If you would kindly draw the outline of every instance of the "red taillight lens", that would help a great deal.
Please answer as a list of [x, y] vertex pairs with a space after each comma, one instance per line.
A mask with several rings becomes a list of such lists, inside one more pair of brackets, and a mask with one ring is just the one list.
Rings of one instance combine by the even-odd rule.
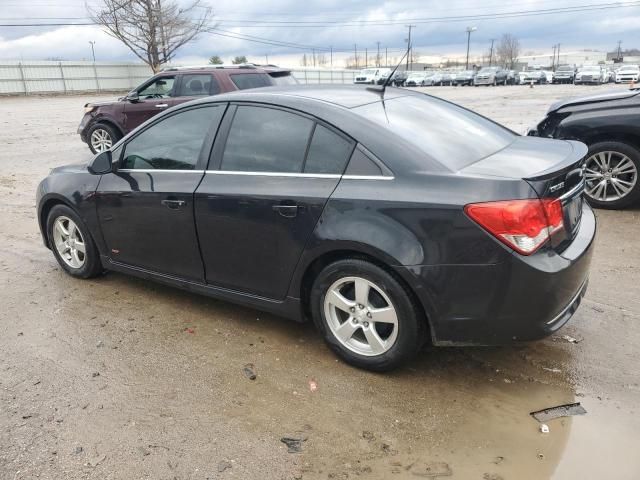
[[552, 234], [562, 229], [563, 225], [562, 203], [556, 199], [525, 199], [490, 202], [466, 205], [464, 209], [467, 215], [499, 240], [523, 255], [529, 255], [534, 252], [548, 240]]

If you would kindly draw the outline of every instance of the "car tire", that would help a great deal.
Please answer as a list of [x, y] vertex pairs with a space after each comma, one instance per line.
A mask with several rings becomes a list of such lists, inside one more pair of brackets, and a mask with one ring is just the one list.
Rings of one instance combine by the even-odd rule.
[[[414, 356], [422, 346], [425, 338], [426, 324], [421, 308], [417, 305], [413, 297], [397, 279], [383, 268], [364, 260], [351, 258], [337, 261], [325, 267], [316, 278], [310, 293], [310, 308], [313, 320], [328, 346], [344, 361], [356, 367], [374, 371], [386, 371], [396, 368]], [[385, 320], [395, 318], [395, 323], [375, 322], [375, 309], [385, 309], [392, 308]], [[356, 283], [361, 287], [359, 292], [367, 291], [366, 297], [356, 298]], [[332, 298], [339, 301], [341, 308], [330, 302]], [[344, 335], [338, 337], [341, 328]], [[364, 303], [358, 304], [357, 299]], [[360, 310], [359, 305], [365, 308]]]
[[[585, 196], [589, 203], [595, 207], [605, 209], [622, 209], [640, 201], [640, 180], [637, 176], [640, 172], [640, 149], [625, 143], [614, 141], [606, 142], [600, 142], [590, 145], [585, 164], [585, 178], [586, 182], [585, 191]], [[604, 198], [600, 191], [594, 189], [598, 181], [604, 175], [601, 168], [597, 169], [602, 165], [611, 169], [610, 175], [604, 191]], [[610, 163], [603, 165], [601, 157], [594, 157], [605, 152], [613, 152], [610, 156], [604, 155], [605, 160]], [[621, 187], [630, 188], [623, 195], [619, 195]], [[622, 173], [615, 171], [618, 165], [622, 165]], [[611, 198], [606, 199], [609, 192], [613, 192]], [[614, 178], [617, 182], [618, 188], [614, 188]], [[626, 182], [620, 186], [622, 181]]]
[[90, 149], [94, 154], [100, 153], [100, 152], [112, 147], [122, 136], [120, 134], [114, 127], [104, 123], [96, 123], [91, 127], [87, 133], [87, 142]]
[[103, 271], [98, 250], [86, 224], [72, 208], [61, 204], [53, 207], [48, 215], [46, 224], [49, 246], [61, 267], [70, 275], [77, 278], [87, 279], [97, 276]]

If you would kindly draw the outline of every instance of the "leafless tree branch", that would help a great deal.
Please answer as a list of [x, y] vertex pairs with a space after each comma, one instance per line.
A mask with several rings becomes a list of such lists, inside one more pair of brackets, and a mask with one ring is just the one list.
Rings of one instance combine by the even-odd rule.
[[193, 0], [187, 7], [179, 7], [173, 0], [102, 0], [103, 5], [96, 9], [86, 6], [90, 16], [95, 23], [103, 26], [108, 34], [122, 42], [139, 58], [146, 63], [156, 72], [174, 57], [178, 49], [195, 39], [198, 35], [210, 27], [213, 14], [210, 7], [202, 5], [201, 0]]

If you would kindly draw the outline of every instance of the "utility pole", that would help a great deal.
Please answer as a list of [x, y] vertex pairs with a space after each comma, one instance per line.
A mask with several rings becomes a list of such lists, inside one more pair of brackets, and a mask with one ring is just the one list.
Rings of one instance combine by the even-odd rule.
[[387, 67], [389, 66], [388, 59], [388, 47], [385, 47], [385, 66]]
[[622, 41], [620, 40], [618, 41], [617, 58], [618, 62], [620, 61], [621, 55], [621, 45]]
[[554, 44], [553, 47], [553, 54], [552, 58], [551, 67], [552, 71], [554, 71], [555, 61], [556, 57], [556, 53], [557, 45]]
[[380, 43], [381, 42], [377, 41], [377, 48], [376, 65], [378, 67], [380, 67]]
[[410, 52], [412, 47], [411, 42], [411, 34], [412, 28], [416, 28], [416, 25], [406, 25], [406, 27], [410, 30], [408, 31], [407, 48], [406, 71], [409, 71], [409, 67], [410, 57], [411, 56]]
[[267, 66], [269, 63], [268, 55], [269, 54], [265, 55], [266, 61]]
[[466, 61], [466, 65], [465, 69], [468, 70], [469, 68], [469, 56], [470, 40], [470, 36], [473, 31], [477, 30], [477, 27], [467, 27], [466, 29], [467, 35], [468, 33], [467, 46]]
[[92, 56], [94, 65], [96, 61], [95, 56], [95, 51], [94, 49], [95, 41], [89, 41], [89, 43], [91, 44]]
[[368, 50], [369, 49], [365, 48], [365, 61], [364, 68], [367, 68], [368, 66]]
[[495, 39], [491, 39], [490, 57], [489, 62], [489, 66], [492, 66], [492, 61], [494, 45]]
[[315, 69], [316, 66], [316, 60], [315, 49], [312, 49], [313, 65]]
[[355, 63], [356, 71], [358, 68], [358, 59], [357, 48], [357, 44], [354, 44], [354, 51], [355, 59]]
[[157, 0], [157, 4], [158, 20], [159, 26], [162, 45], [163, 59], [163, 63], [167, 63], [167, 43], [164, 30], [164, 26], [162, 17], [162, 13], [161, 0]]
[[557, 46], [557, 64], [559, 67], [560, 63], [560, 43], [558, 43]]
[[330, 66], [332, 69], [333, 65], [333, 50], [331, 45], [330, 47]]

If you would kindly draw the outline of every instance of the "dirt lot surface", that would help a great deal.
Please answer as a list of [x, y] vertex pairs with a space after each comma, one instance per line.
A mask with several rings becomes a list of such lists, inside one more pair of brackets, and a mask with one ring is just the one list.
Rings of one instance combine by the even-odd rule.
[[[640, 210], [598, 211], [599, 233], [588, 295], [575, 317], [558, 335], [532, 345], [503, 348], [443, 348], [428, 350], [403, 370], [383, 375], [356, 370], [336, 360], [310, 325], [299, 325], [265, 314], [113, 273], [87, 282], [66, 276], [41, 242], [34, 211], [35, 186], [51, 167], [90, 159], [90, 153], [76, 133], [84, 102], [105, 97], [68, 97], [0, 98], [0, 370], [0, 479], [367, 479], [442, 478], [465, 479], [640, 479], [640, 247]], [[520, 132], [541, 118], [552, 100], [613, 87], [546, 86], [539, 87], [459, 88], [441, 87], [426, 90], [478, 111]], [[544, 435], [529, 412], [569, 402], [581, 402], [587, 414], [548, 421], [550, 432]], [[301, 453], [289, 453], [280, 437], [305, 438]], [[258, 377], [251, 382], [242, 372], [246, 363], [253, 363]], [[562, 335], [574, 337], [580, 343], [569, 343]]]

